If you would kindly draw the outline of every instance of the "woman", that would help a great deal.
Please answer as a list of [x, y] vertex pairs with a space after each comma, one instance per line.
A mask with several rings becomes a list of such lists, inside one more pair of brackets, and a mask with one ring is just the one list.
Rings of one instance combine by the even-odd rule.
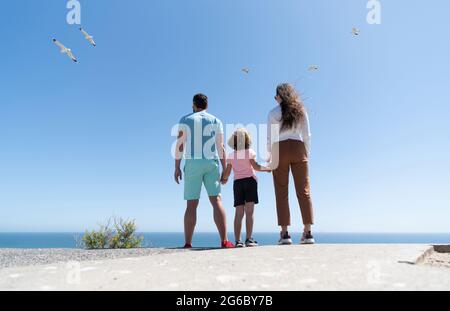
[[278, 223], [281, 228], [279, 244], [284, 245], [293, 244], [287, 228], [291, 225], [288, 192], [289, 182], [289, 172], [292, 171], [297, 196], [301, 211], [304, 227], [304, 231], [301, 240], [301, 244], [314, 244], [315, 242], [311, 232], [311, 227], [313, 223], [313, 210], [310, 192], [310, 186], [308, 168], [308, 160], [310, 152], [310, 137], [311, 137], [307, 112], [298, 94], [292, 85], [285, 83], [277, 87], [275, 99], [278, 104], [269, 114], [268, 121], [268, 150], [271, 157], [271, 166], [273, 170], [273, 175], [276, 199]]

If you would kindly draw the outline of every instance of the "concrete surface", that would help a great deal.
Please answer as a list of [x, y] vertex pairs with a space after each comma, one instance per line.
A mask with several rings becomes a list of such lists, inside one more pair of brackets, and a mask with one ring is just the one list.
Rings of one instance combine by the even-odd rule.
[[427, 245], [341, 245], [279, 246], [224, 250], [196, 250], [166, 254], [162, 253], [144, 257], [124, 258], [100, 261], [88, 261], [24, 267], [4, 268], [0, 270], [0, 290], [178, 290], [182, 291], [191, 290], [450, 290], [450, 268], [421, 265], [425, 260], [424, 254], [432, 252], [432, 247]]
[[107, 249], [95, 250], [73, 249], [22, 249], [0, 248], [0, 269], [12, 267], [27, 266], [48, 265], [61, 262], [76, 261], [99, 261], [112, 259], [138, 257], [143, 256], [149, 256], [164, 253], [182, 252], [186, 250], [174, 249], [148, 248], [130, 249]]

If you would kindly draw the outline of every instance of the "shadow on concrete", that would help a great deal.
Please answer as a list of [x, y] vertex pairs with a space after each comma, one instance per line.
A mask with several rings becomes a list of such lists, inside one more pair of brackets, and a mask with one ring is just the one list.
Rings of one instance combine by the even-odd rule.
[[194, 247], [190, 249], [186, 249], [182, 247], [176, 247], [174, 248], [166, 248], [164, 249], [171, 250], [178, 250], [195, 251], [201, 251], [216, 250], [220, 250], [223, 248], [217, 247]]
[[416, 262], [408, 261], [398, 261], [399, 264], [405, 264], [412, 265], [416, 265]]

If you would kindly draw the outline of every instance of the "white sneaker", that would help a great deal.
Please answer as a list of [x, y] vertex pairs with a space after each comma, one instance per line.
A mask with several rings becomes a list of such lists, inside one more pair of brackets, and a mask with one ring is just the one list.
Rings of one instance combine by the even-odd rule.
[[244, 243], [243, 243], [240, 241], [236, 241], [235, 246], [237, 248], [243, 248], [244, 247]]
[[280, 245], [291, 245], [293, 243], [291, 238], [288, 232], [286, 232], [283, 236], [282, 234], [278, 243]]
[[248, 247], [254, 247], [258, 246], [258, 242], [256, 241], [252, 238], [248, 239], [245, 242], [245, 246]]
[[304, 232], [301, 239], [301, 244], [315, 244], [315, 241], [313, 235], [312, 236], [311, 231], [307, 232]]

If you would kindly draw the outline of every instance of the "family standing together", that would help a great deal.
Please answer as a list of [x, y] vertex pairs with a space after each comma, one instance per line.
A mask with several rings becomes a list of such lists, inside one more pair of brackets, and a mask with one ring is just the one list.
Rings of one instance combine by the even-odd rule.
[[[289, 178], [292, 171], [296, 193], [301, 211], [304, 228], [300, 243], [311, 244], [315, 242], [311, 232], [314, 221], [309, 178], [308, 164], [311, 138], [308, 115], [298, 94], [292, 85], [286, 83], [277, 86], [275, 98], [277, 106], [269, 112], [268, 121], [267, 151], [270, 156], [267, 167], [256, 162], [257, 154], [251, 149], [252, 141], [250, 134], [244, 129], [237, 129], [228, 140], [228, 144], [234, 151], [226, 156], [223, 125], [219, 119], [208, 113], [208, 97], [202, 94], [195, 95], [193, 99], [193, 112], [180, 120], [176, 149], [174, 178], [178, 184], [184, 178], [184, 199], [188, 202], [184, 218], [185, 248], [191, 248], [197, 216], [197, 212], [202, 186], [204, 185], [214, 211], [214, 220], [219, 232], [222, 248], [251, 247], [259, 245], [253, 238], [254, 209], [258, 201], [258, 180], [255, 172], [271, 172], [273, 176], [278, 223], [281, 228], [279, 245], [288, 245], [294, 243], [287, 229], [291, 224], [289, 200]], [[226, 214], [221, 199], [221, 186], [226, 184], [233, 171], [234, 177], [233, 187], [235, 214], [234, 226], [235, 244], [228, 240], [227, 231]], [[245, 243], [241, 239], [241, 229], [245, 215], [246, 235]], [[182, 157], [185, 162], [183, 172], [181, 168]]]

